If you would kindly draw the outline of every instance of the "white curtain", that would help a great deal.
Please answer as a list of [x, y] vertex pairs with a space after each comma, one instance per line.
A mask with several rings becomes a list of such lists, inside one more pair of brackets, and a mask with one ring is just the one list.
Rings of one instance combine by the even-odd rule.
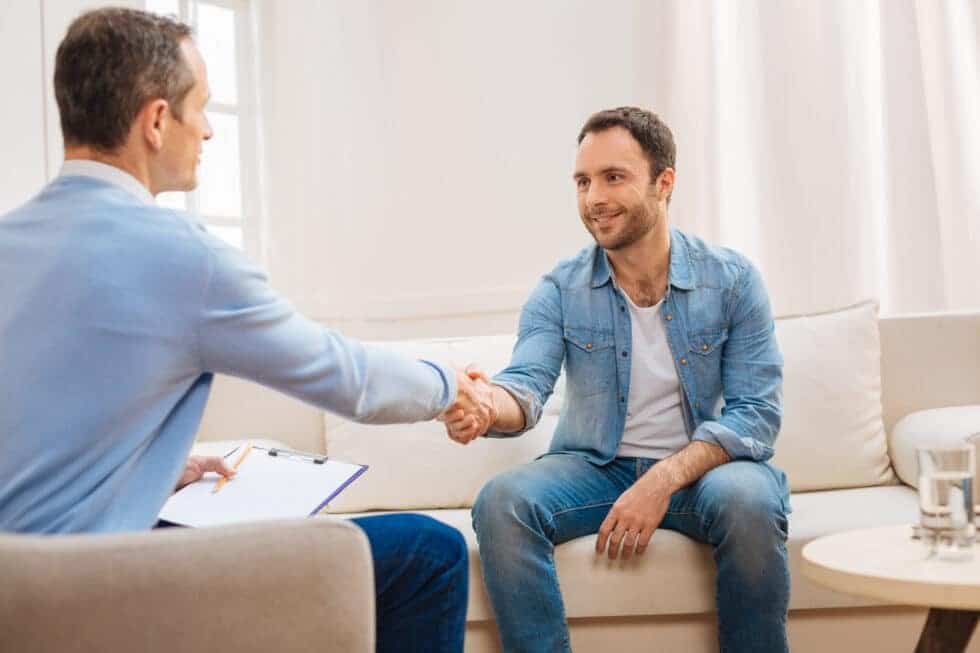
[[284, 289], [318, 317], [344, 318], [429, 316], [514, 310], [538, 276], [588, 240], [577, 218], [570, 178], [577, 129], [592, 110], [636, 103], [659, 112], [673, 129], [678, 145], [678, 184], [671, 207], [671, 222], [710, 241], [740, 249], [761, 267], [778, 314], [822, 311], [875, 296], [886, 314], [980, 309], [980, 0], [745, 0], [470, 2], [447, 0], [261, 3], [259, 12], [270, 216], [266, 262]]
[[845, 0], [814, 2], [719, 0], [712, 2], [681, 2], [648, 7], [650, 25], [656, 27], [644, 51], [647, 61], [658, 63], [646, 103], [661, 109], [681, 134], [679, 158], [678, 224], [749, 254], [763, 269], [779, 312], [794, 313], [838, 307], [866, 297], [878, 297], [886, 314], [980, 308], [980, 4], [966, 0]]

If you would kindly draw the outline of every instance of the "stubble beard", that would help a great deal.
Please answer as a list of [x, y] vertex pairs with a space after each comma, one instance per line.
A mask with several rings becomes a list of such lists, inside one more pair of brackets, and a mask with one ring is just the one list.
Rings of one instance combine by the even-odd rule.
[[611, 241], [604, 243], [597, 234], [597, 230], [592, 225], [589, 218], [585, 219], [586, 228], [598, 245], [607, 251], [617, 251], [628, 247], [639, 241], [654, 229], [659, 221], [659, 216], [653, 215], [644, 204], [627, 209], [624, 216], [624, 227], [618, 235], [613, 235]]

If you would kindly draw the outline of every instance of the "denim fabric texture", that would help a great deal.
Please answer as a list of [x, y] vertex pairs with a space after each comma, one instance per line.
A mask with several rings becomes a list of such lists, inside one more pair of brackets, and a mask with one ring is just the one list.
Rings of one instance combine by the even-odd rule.
[[[714, 247], [677, 230], [672, 230], [668, 290], [661, 313], [682, 390], [685, 421], [692, 439], [721, 445], [733, 460], [769, 460], [781, 420], [782, 358], [776, 343], [769, 299], [760, 275], [747, 259], [732, 250]], [[564, 364], [566, 372], [566, 396], [550, 452], [577, 452], [596, 464], [607, 463], [615, 457], [625, 422], [630, 377], [631, 325], [625, 299], [613, 283], [605, 251], [594, 245], [564, 261], [542, 279], [522, 309], [516, 345], [509, 365], [492, 379], [508, 390], [520, 403], [529, 429], [537, 423]], [[490, 433], [501, 438], [516, 434]]]
[[380, 653], [458, 653], [463, 650], [466, 610], [468, 598], [468, 557], [466, 542], [458, 531], [429, 517], [408, 513], [351, 519], [367, 534], [372, 552], [376, 590], [376, 650]]
[[[616, 499], [657, 461], [639, 458], [620, 458], [600, 466], [576, 454], [554, 454], [496, 476], [481, 491], [473, 509], [473, 523], [477, 533], [485, 581], [497, 620], [505, 652], [541, 652], [570, 651], [569, 635], [553, 555], [555, 545], [596, 532]], [[738, 460], [715, 468], [692, 485], [673, 494], [661, 527], [676, 531], [712, 546], [717, 569], [716, 589], [720, 648], [722, 652], [779, 652], [788, 650], [785, 630], [790, 587], [786, 548], [788, 497], [785, 475], [770, 465]], [[650, 592], [672, 592], [671, 587], [649, 587]], [[658, 650], [654, 640], [648, 650]]]

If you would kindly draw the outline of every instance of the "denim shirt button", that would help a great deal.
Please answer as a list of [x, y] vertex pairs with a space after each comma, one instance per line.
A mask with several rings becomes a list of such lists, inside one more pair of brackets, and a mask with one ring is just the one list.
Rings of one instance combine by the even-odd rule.
[[624, 358], [628, 356], [628, 352], [623, 350], [622, 355]]
[[622, 305], [620, 307], [621, 312], [626, 312], [626, 307]]
[[593, 348], [593, 344], [591, 343], [587, 343], [585, 347], [586, 347], [587, 350], [591, 350]]
[[687, 360], [686, 358], [682, 358], [680, 361], [680, 362], [682, 365], [686, 365], [688, 361]]
[[674, 318], [672, 318], [672, 314], [667, 314], [666, 316], [666, 320], [669, 321], [670, 321]]

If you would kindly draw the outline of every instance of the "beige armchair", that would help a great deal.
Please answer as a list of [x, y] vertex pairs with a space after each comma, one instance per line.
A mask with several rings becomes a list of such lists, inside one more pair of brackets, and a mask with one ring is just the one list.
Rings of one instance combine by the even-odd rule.
[[59, 651], [174, 653], [333, 651], [370, 653], [374, 648], [374, 584], [369, 546], [364, 533], [348, 522], [328, 517], [196, 530], [175, 528], [135, 534], [50, 536], [0, 535], [0, 650], [22, 653]]

